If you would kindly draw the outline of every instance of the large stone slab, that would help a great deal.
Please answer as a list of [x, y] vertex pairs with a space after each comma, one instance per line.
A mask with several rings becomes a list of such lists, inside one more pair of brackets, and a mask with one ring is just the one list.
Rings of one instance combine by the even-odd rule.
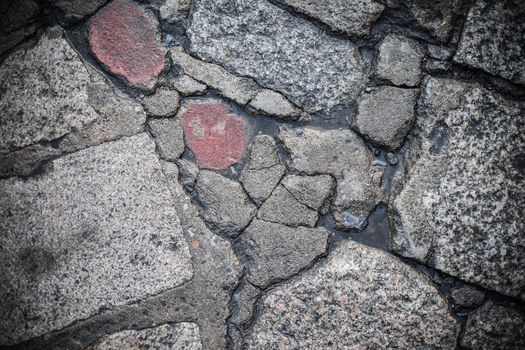
[[391, 205], [393, 235], [392, 242], [395, 250], [403, 255], [431, 265], [440, 270], [464, 280], [512, 296], [518, 296], [525, 290], [525, 222], [522, 211], [525, 206], [524, 168], [525, 150], [525, 114], [518, 103], [510, 101], [475, 84], [469, 84], [453, 80], [431, 78], [427, 81], [420, 103], [421, 115], [416, 119], [415, 138], [405, 157], [409, 170], [402, 189], [393, 198]]
[[248, 349], [366, 349], [370, 348], [429, 349], [455, 349], [459, 323], [448, 312], [446, 303], [430, 280], [396, 258], [384, 252], [349, 241], [342, 241], [325, 261], [293, 279], [269, 291], [260, 304], [259, 314], [246, 340]]
[[155, 145], [145, 133], [66, 155], [50, 163], [43, 174], [28, 179], [13, 177], [0, 181], [0, 297], [4, 304], [0, 311], [0, 344], [11, 344], [64, 327], [77, 320], [88, 318], [105, 309], [127, 304], [181, 285], [193, 276], [190, 256], [166, 180], [155, 152]]
[[240, 75], [253, 77], [264, 86], [285, 94], [293, 103], [311, 112], [322, 112], [327, 113], [337, 105], [350, 103], [354, 100], [364, 85], [365, 73], [365, 64], [356, 47], [349, 41], [329, 36], [310, 22], [290, 14], [284, 10], [264, 0], [245, 1], [233, 0], [195, 0], [193, 4], [192, 20], [188, 30], [191, 50], [205, 60], [218, 63]]

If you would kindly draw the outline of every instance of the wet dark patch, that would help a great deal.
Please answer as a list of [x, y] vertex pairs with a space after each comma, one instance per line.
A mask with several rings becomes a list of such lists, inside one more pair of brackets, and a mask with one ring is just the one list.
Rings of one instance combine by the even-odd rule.
[[444, 123], [440, 123], [434, 127], [429, 136], [429, 139], [432, 144], [430, 149], [430, 153], [434, 155], [443, 154], [447, 152], [449, 141], [449, 127]]
[[43, 248], [39, 247], [35, 247], [31, 248], [26, 248], [21, 252], [19, 257], [21, 266], [25, 273], [34, 278], [46, 273], [52, 270], [56, 262], [55, 258], [52, 252]]

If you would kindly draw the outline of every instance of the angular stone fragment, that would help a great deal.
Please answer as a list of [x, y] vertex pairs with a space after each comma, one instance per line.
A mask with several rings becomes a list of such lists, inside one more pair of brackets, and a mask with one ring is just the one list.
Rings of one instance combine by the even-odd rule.
[[482, 304], [485, 297], [485, 293], [478, 288], [469, 285], [466, 285], [453, 289], [450, 295], [450, 300], [455, 304], [464, 307], [476, 307]]
[[218, 91], [223, 96], [236, 102], [241, 105], [246, 105], [249, 101], [255, 97], [260, 88], [252, 79], [237, 76], [229, 72], [219, 65], [203, 62], [187, 54], [180, 48], [174, 48], [170, 51], [173, 62], [177, 65], [181, 67], [186, 74]]
[[525, 250], [523, 209], [525, 205], [524, 169], [523, 162], [525, 151], [525, 114], [518, 103], [510, 101], [475, 84], [469, 84], [454, 80], [430, 78], [427, 82], [419, 104], [422, 114], [416, 121], [416, 142], [412, 142], [405, 158], [409, 171], [402, 189], [394, 196], [390, 207], [393, 233], [392, 238], [393, 248], [400, 254], [429, 264], [442, 271], [466, 281], [507, 295], [518, 296], [525, 290]]
[[458, 323], [448, 312], [446, 303], [430, 280], [396, 258], [381, 251], [346, 240], [339, 243], [327, 259], [300, 275], [267, 292], [261, 305], [261, 311], [246, 340], [248, 349], [366, 349], [370, 348], [429, 349], [454, 349], [459, 328]]
[[181, 159], [176, 162], [179, 167], [180, 175], [180, 182], [184, 187], [187, 191], [192, 191], [198, 175], [199, 171], [198, 166], [194, 163], [185, 159]]
[[455, 0], [404, 0], [399, 2], [408, 7], [414, 17], [420, 26], [427, 29], [431, 34], [442, 41], [446, 41], [450, 34], [452, 26], [453, 15], [458, 8], [461, 1]]
[[53, 13], [59, 12], [61, 16], [59, 17], [60, 23], [66, 25], [79, 21], [95, 12], [99, 8], [103, 5], [109, 1], [107, 0], [92, 0], [88, 1], [82, 0], [51, 0], [50, 8], [46, 9], [49, 13]]
[[175, 114], [179, 106], [179, 102], [180, 98], [178, 92], [176, 91], [165, 88], [159, 88], [153, 95], [144, 97], [142, 100], [142, 102], [148, 114], [157, 117], [165, 117], [170, 116]]
[[160, 326], [138, 330], [126, 330], [118, 332], [102, 338], [93, 345], [88, 348], [88, 350], [102, 350], [125, 349], [147, 349], [170, 350], [201, 350], [202, 348], [198, 325], [196, 323], [182, 322], [183, 323], [168, 324]]
[[166, 20], [170, 23], [175, 23], [173, 22], [179, 21], [185, 18], [190, 10], [191, 0], [165, 0], [163, 4], [159, 9], [160, 19]]
[[172, 83], [172, 87], [178, 91], [184, 96], [197, 95], [203, 94], [206, 89], [206, 85], [200, 83], [188, 75], [182, 73], [182, 75], [174, 79]]
[[468, 65], [502, 77], [518, 84], [525, 85], [525, 41], [523, 37], [525, 30], [525, 3], [519, 0], [499, 1], [478, 0], [472, 7], [468, 15], [454, 60], [456, 62]]
[[347, 40], [331, 37], [311, 23], [263, 0], [241, 2], [234, 0], [194, 0], [191, 24], [188, 29], [191, 50], [204, 60], [218, 62], [240, 75], [253, 77], [263, 86], [283, 93], [296, 105], [310, 112], [322, 112], [327, 114], [337, 105], [351, 103], [359, 93], [364, 83], [365, 75], [365, 64], [355, 46]]
[[92, 53], [112, 73], [127, 80], [130, 84], [141, 89], [152, 90], [156, 83], [157, 77], [165, 67], [165, 57], [166, 51], [161, 44], [158, 29], [158, 22], [153, 14], [145, 10], [138, 4], [130, 0], [113, 0], [94, 15], [89, 22], [89, 45]]
[[11, 344], [64, 327], [75, 321], [91, 317], [102, 310], [122, 306], [175, 287], [191, 279], [193, 271], [189, 253], [175, 209], [172, 205], [172, 198], [155, 151], [155, 145], [145, 133], [73, 153], [52, 161], [44, 174], [26, 179], [13, 177], [0, 181], [0, 289], [3, 306], [0, 310], [0, 344]]
[[353, 120], [352, 127], [367, 139], [378, 146], [394, 151], [400, 147], [413, 124], [415, 117], [415, 110], [416, 98], [418, 93], [418, 89], [406, 89], [384, 86], [378, 90], [368, 93], [364, 93], [359, 99], [357, 113]]
[[261, 292], [261, 290], [245, 280], [238, 288], [232, 298], [232, 308], [233, 310], [231, 319], [229, 320], [241, 328], [248, 325], [255, 311], [256, 304], [257, 298]]
[[259, 113], [270, 116], [273, 116], [283, 120], [295, 120], [299, 118], [300, 110], [292, 104], [282, 95], [272, 90], [266, 89], [262, 89], [249, 103], [248, 107]]
[[176, 161], [182, 154], [185, 148], [183, 131], [179, 120], [171, 118], [172, 119], [152, 119], [149, 121], [149, 125], [151, 132], [154, 137], [161, 157], [169, 161]]
[[335, 182], [331, 176], [327, 175], [306, 176], [288, 175], [283, 179], [282, 184], [293, 196], [297, 201], [325, 215], [330, 205], [330, 196], [334, 191], [336, 186]]
[[236, 244], [239, 248], [247, 269], [247, 277], [250, 282], [261, 288], [265, 288], [271, 284], [294, 275], [309, 265], [317, 258], [326, 252], [329, 239], [329, 232], [321, 228], [306, 228], [302, 227], [292, 228], [278, 224], [254, 219], [239, 238]]
[[247, 226], [256, 213], [256, 207], [250, 200], [238, 183], [223, 176], [211, 171], [204, 170], [199, 172], [195, 186], [195, 192], [200, 204], [200, 211], [203, 218], [216, 232], [230, 237], [235, 237]]
[[390, 34], [384, 38], [379, 47], [379, 53], [376, 71], [378, 77], [388, 80], [398, 86], [407, 86], [412, 87], [418, 85], [421, 74], [421, 63], [424, 56], [424, 51], [415, 40]]

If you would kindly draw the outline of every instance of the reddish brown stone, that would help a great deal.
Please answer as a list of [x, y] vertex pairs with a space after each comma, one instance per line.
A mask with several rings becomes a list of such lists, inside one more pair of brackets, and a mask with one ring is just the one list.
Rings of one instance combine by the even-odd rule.
[[225, 171], [232, 165], [240, 161], [245, 151], [246, 135], [246, 123], [243, 118], [230, 112], [229, 108], [222, 104], [217, 102], [192, 102], [182, 113], [182, 125], [184, 130], [186, 143], [193, 152], [196, 157], [198, 168]]
[[148, 90], [153, 88], [157, 77], [165, 66], [165, 49], [161, 44], [158, 32], [158, 21], [137, 4], [129, 0], [114, 0], [99, 11], [91, 20], [89, 26], [89, 44], [92, 52], [98, 60], [106, 66], [113, 74], [125, 78], [134, 86]]

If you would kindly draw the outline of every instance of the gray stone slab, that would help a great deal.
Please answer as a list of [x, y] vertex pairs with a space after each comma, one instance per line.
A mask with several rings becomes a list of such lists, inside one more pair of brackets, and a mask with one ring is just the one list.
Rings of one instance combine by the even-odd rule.
[[188, 75], [187, 74], [183, 74], [173, 79], [172, 83], [172, 87], [178, 91], [185, 96], [195, 95], [199, 95], [204, 93], [207, 87], [205, 84], [200, 83]]
[[287, 175], [282, 182], [282, 186], [286, 188], [293, 196], [297, 201], [323, 214], [327, 212], [331, 202], [331, 195], [335, 192], [336, 184], [334, 180], [331, 176], [327, 175], [301, 176], [297, 175]]
[[153, 95], [147, 96], [142, 99], [142, 103], [149, 115], [157, 117], [167, 117], [175, 114], [179, 106], [179, 102], [180, 98], [178, 92], [167, 88], [161, 87]]
[[269, 89], [261, 89], [248, 105], [251, 110], [261, 114], [277, 118], [283, 120], [297, 120], [300, 115], [300, 110], [297, 108], [281, 94]]
[[174, 118], [170, 118], [168, 119], [151, 119], [149, 122], [150, 131], [155, 138], [159, 153], [162, 158], [171, 161], [176, 161], [181, 156], [185, 149], [184, 136], [183, 130], [178, 119]]

